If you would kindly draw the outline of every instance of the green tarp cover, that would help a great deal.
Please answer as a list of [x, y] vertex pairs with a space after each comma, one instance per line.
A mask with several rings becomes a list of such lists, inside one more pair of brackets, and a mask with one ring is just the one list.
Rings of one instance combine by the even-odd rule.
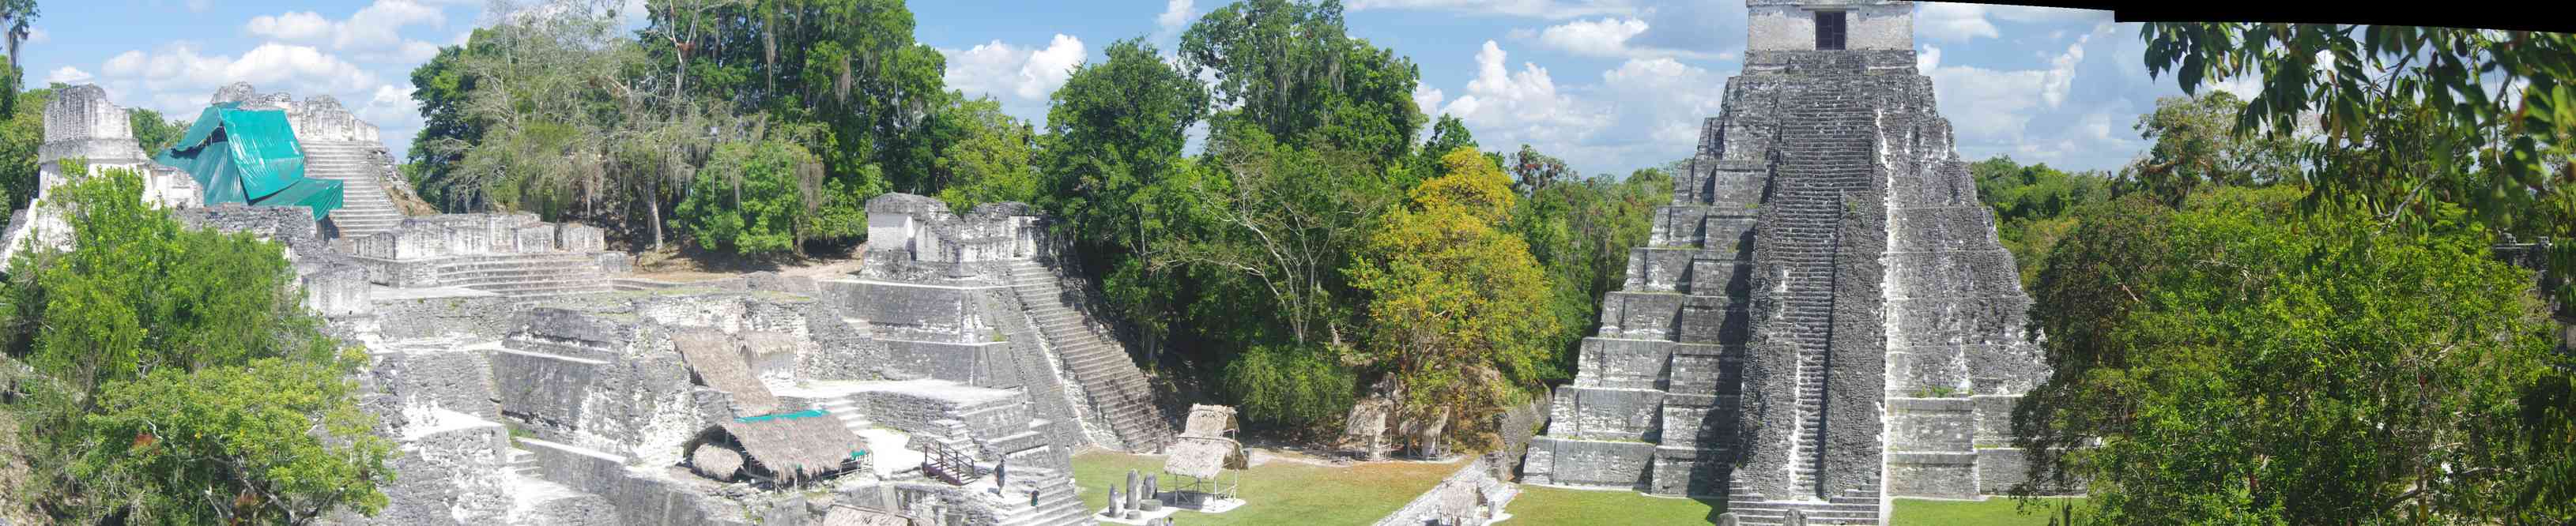
[[278, 110], [240, 110], [236, 103], [226, 103], [208, 107], [185, 133], [178, 145], [156, 156], [156, 162], [188, 171], [204, 190], [205, 204], [240, 203], [262, 206], [307, 206], [318, 220], [343, 205], [343, 193], [340, 181], [304, 178], [305, 160], [284, 111]]

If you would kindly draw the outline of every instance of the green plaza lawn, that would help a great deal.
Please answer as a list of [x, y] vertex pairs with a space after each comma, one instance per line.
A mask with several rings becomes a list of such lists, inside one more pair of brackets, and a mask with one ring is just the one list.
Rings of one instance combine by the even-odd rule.
[[[1523, 485], [1521, 494], [1510, 503], [1506, 511], [1513, 516], [1503, 524], [1549, 525], [1625, 524], [1647, 525], [1712, 524], [1716, 515], [1724, 511], [1722, 501], [1649, 496], [1631, 491], [1581, 490]], [[2017, 500], [1995, 496], [1984, 501], [1953, 501], [1895, 498], [1890, 524], [1899, 526], [1914, 525], [1936, 526], [1951, 525], [2047, 525], [2057, 506], [2082, 499], [2045, 499], [2026, 514], [2016, 509]]]
[[[1464, 463], [1387, 462], [1329, 466], [1273, 458], [1243, 473], [1240, 493], [1249, 503], [1220, 515], [1181, 511], [1176, 516], [1178, 523], [1191, 526], [1254, 525], [1367, 525], [1385, 517], [1462, 467]], [[1582, 490], [1522, 485], [1522, 493], [1509, 504], [1507, 525], [1632, 525], [1709, 524], [1724, 510], [1722, 501], [1648, 496], [1632, 491]], [[2014, 499], [1997, 497], [1982, 501], [1895, 499], [1891, 525], [2047, 525], [2057, 506], [2082, 499], [2044, 499], [2025, 514]], [[1081, 498], [1088, 509], [1097, 510], [1107, 505], [1107, 488], [1124, 482], [1128, 469], [1144, 474], [1160, 474], [1164, 457], [1094, 450], [1075, 455], [1073, 463]]]
[[[1248, 503], [1222, 514], [1205, 514], [1189, 511], [1177, 512], [1176, 523], [1191, 526], [1250, 525], [1369, 525], [1390, 514], [1466, 465], [1464, 460], [1449, 463], [1385, 462], [1338, 466], [1329, 466], [1274, 459], [1242, 472], [1240, 494]], [[1095, 450], [1077, 454], [1072, 460], [1081, 497], [1087, 508], [1095, 511], [1107, 507], [1107, 488], [1123, 483], [1130, 468], [1142, 474], [1160, 474], [1165, 458]], [[1164, 479], [1166, 487], [1177, 482]]]
[[1617, 490], [1584, 490], [1522, 485], [1522, 492], [1509, 503], [1505, 511], [1512, 517], [1500, 524], [1511, 525], [1574, 525], [1607, 524], [1662, 525], [1687, 524], [1711, 524], [1717, 514], [1723, 512], [1723, 501], [1648, 496], [1633, 491]]

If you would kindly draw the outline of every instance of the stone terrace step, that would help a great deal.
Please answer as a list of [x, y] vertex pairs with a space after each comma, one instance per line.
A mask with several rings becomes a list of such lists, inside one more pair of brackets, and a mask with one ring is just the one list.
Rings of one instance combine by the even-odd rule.
[[[390, 230], [399, 226], [400, 216], [390, 197], [378, 182], [379, 177], [390, 175], [382, 172], [385, 166], [376, 163], [373, 157], [382, 146], [374, 143], [333, 141], [300, 141], [299, 145], [306, 157], [307, 177], [342, 181], [344, 208], [331, 214], [341, 238], [359, 238]], [[383, 216], [375, 214], [342, 214], [349, 211], [380, 211], [395, 212], [390, 221], [381, 220]]]
[[1053, 271], [1034, 261], [1022, 260], [1010, 263], [1013, 287], [1032, 322], [1037, 326], [1051, 352], [1055, 353], [1089, 400], [1093, 414], [1115, 433], [1126, 450], [1142, 452], [1159, 451], [1173, 433], [1153, 403], [1150, 388], [1122, 346], [1096, 332], [1087, 317], [1064, 302], [1063, 291]]

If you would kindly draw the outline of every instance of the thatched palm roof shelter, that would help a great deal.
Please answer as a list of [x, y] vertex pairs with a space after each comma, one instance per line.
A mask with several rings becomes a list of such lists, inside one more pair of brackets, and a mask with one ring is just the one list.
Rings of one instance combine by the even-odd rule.
[[1240, 479], [1233, 485], [1218, 483], [1218, 476], [1229, 470], [1245, 469], [1247, 464], [1241, 444], [1233, 438], [1235, 409], [1228, 406], [1196, 404], [1192, 406], [1183, 431], [1167, 448], [1165, 473], [1191, 478], [1191, 482], [1177, 488], [1184, 491], [1230, 496]]
[[[738, 452], [744, 461], [739, 468], [739, 475], [776, 484], [789, 484], [825, 478], [862, 467], [865, 454], [861, 439], [828, 413], [820, 409], [799, 412], [737, 418], [703, 431], [687, 446], [693, 460], [702, 448], [717, 447]], [[711, 472], [723, 466], [698, 466], [702, 471]]]
[[1193, 404], [1186, 420], [1182, 436], [1215, 437], [1221, 438], [1230, 436], [1236, 430], [1235, 409], [1229, 406], [1198, 404]]
[[778, 409], [778, 399], [753, 374], [745, 362], [741, 344], [735, 337], [712, 328], [697, 327], [682, 329], [672, 336], [673, 343], [693, 373], [703, 384], [729, 394], [737, 407], [738, 413], [755, 415], [771, 413]]
[[1231, 439], [1208, 437], [1178, 436], [1169, 448], [1165, 472], [1202, 479], [1213, 479], [1227, 469], [1240, 469], [1243, 463], [1240, 459], [1243, 455], [1240, 444]]

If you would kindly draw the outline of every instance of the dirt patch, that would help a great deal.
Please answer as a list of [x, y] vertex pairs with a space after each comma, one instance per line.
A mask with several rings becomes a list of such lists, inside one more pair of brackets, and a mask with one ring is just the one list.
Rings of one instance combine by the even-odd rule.
[[786, 276], [799, 276], [820, 279], [835, 278], [858, 271], [860, 253], [855, 252], [834, 257], [819, 256], [796, 259], [752, 261], [727, 255], [706, 253], [702, 251], [666, 248], [660, 251], [643, 252], [636, 255], [636, 272], [629, 277], [676, 283], [687, 283], [729, 278], [752, 272], [774, 272]]

